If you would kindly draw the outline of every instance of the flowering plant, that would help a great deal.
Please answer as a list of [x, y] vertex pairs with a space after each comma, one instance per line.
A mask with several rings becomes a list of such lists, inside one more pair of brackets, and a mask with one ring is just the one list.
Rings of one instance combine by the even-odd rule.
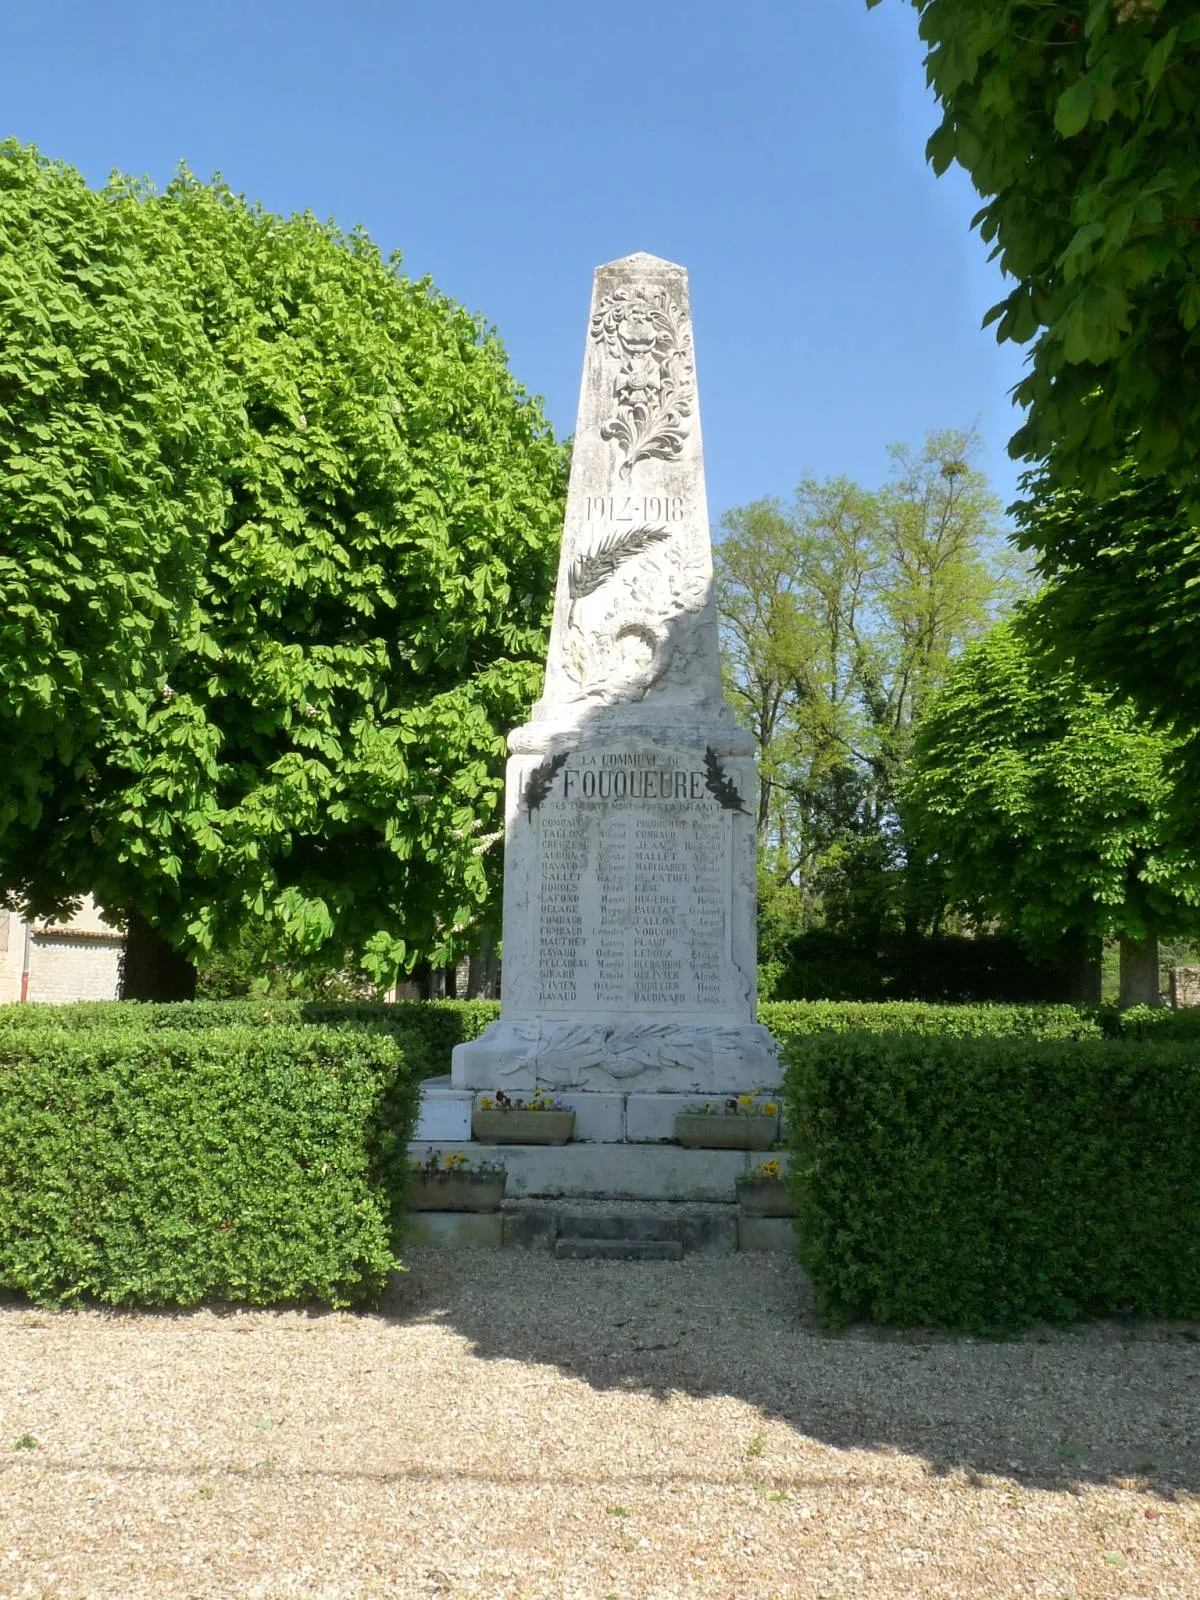
[[722, 1105], [709, 1101], [687, 1107], [688, 1114], [739, 1116], [747, 1117], [759, 1115], [773, 1117], [778, 1116], [779, 1106], [774, 1100], [757, 1103], [752, 1095], [744, 1094], [736, 1097], [727, 1098]]
[[494, 1097], [483, 1097], [479, 1103], [479, 1109], [483, 1111], [499, 1110], [503, 1112], [527, 1110], [532, 1111], [566, 1111], [574, 1109], [545, 1091], [537, 1089], [529, 1100], [510, 1097], [501, 1090], [497, 1090]]
[[782, 1175], [779, 1161], [776, 1157], [760, 1164], [756, 1171], [747, 1175], [751, 1179], [780, 1179]]
[[457, 1152], [446, 1154], [431, 1148], [423, 1161], [413, 1156], [409, 1162], [409, 1170], [414, 1175], [432, 1179], [459, 1176], [470, 1178], [495, 1176], [506, 1171], [504, 1162], [498, 1159], [471, 1161], [465, 1153]]

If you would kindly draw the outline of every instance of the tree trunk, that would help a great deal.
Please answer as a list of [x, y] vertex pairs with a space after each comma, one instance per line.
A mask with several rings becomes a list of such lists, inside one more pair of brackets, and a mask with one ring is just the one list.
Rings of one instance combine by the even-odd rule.
[[466, 999], [495, 999], [497, 995], [497, 961], [494, 942], [486, 935], [481, 941], [479, 950], [471, 954]]
[[1102, 940], [1098, 937], [1075, 932], [1066, 936], [1062, 943], [1064, 972], [1069, 1003], [1082, 1006], [1099, 1006], [1102, 995]]
[[1159, 983], [1158, 941], [1156, 935], [1150, 934], [1144, 940], [1135, 941], [1124, 936], [1120, 937], [1120, 956], [1119, 1005], [1123, 1008], [1136, 1005], [1159, 1006], [1161, 1002]]
[[125, 947], [121, 962], [120, 998], [124, 1000], [170, 1002], [195, 1000], [196, 970], [189, 960], [176, 951], [134, 910], [128, 914]]

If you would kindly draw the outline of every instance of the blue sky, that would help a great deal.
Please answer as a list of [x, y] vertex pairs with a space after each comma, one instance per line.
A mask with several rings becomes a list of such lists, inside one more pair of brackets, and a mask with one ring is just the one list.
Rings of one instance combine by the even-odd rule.
[[44, 0], [7, 8], [0, 58], [0, 129], [74, 164], [95, 184], [115, 168], [164, 184], [181, 161], [280, 212], [308, 208], [347, 227], [360, 222], [385, 251], [400, 248], [407, 268], [486, 316], [504, 338], [514, 371], [564, 434], [573, 427], [593, 266], [641, 248], [686, 264], [691, 280], [711, 512], [767, 495], [787, 496], [806, 469], [878, 483], [886, 474], [889, 441], [919, 442], [928, 429], [979, 423], [987, 445], [982, 462], [999, 494], [1011, 499], [1018, 474], [1004, 447], [1016, 420], [1007, 394], [1021, 372], [1021, 351], [997, 346], [980, 317], [1001, 292], [1001, 278], [967, 224], [979, 202], [961, 174], [934, 179], [922, 151], [937, 116], [925, 86], [913, 8], [893, 0], [868, 13], [864, 0], [667, 0], [648, 6], [601, 6], [576, 0], [426, 0], [245, 0], [184, 7], [153, 0]]

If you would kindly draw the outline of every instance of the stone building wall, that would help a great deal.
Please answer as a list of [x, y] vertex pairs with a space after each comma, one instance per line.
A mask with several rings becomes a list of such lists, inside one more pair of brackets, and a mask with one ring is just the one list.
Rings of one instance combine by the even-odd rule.
[[22, 977], [28, 955], [28, 1002], [63, 1004], [81, 1000], [113, 1000], [118, 996], [120, 958], [124, 943], [122, 934], [105, 922], [89, 897], [74, 918], [55, 924], [37, 920], [30, 926], [14, 912], [0, 911], [0, 1004], [22, 1000]]

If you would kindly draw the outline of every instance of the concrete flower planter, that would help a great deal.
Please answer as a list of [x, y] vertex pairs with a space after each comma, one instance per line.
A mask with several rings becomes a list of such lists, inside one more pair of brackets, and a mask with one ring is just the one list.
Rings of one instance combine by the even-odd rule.
[[744, 1214], [751, 1217], [792, 1217], [795, 1213], [795, 1206], [787, 1184], [783, 1178], [749, 1176], [736, 1179], [735, 1186], [737, 1200]]
[[575, 1111], [535, 1111], [524, 1109], [500, 1110], [476, 1110], [472, 1114], [472, 1136], [481, 1143], [564, 1145], [574, 1136]]
[[762, 1150], [771, 1148], [779, 1137], [779, 1118], [759, 1114], [745, 1116], [681, 1112], [675, 1117], [675, 1138], [682, 1146], [695, 1148], [742, 1149]]
[[443, 1174], [416, 1174], [411, 1178], [407, 1198], [408, 1209], [419, 1211], [494, 1211], [500, 1207], [505, 1192], [506, 1174], [502, 1172], [473, 1174], [460, 1172], [448, 1172]]

